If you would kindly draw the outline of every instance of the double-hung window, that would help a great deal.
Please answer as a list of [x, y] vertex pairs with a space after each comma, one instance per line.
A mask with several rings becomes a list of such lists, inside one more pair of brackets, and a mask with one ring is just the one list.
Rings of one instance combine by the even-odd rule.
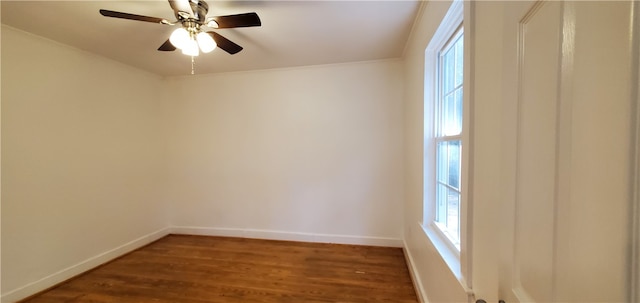
[[460, 26], [438, 53], [437, 58], [437, 78], [436, 82], [437, 90], [434, 112], [434, 135], [436, 151], [435, 168], [435, 223], [458, 249], [460, 244], [460, 225], [461, 187], [463, 186], [461, 177], [462, 157], [463, 89], [463, 30]]
[[425, 49], [424, 132], [424, 196], [424, 215], [422, 225], [426, 234], [452, 270], [460, 278], [462, 277], [461, 264], [470, 250], [466, 241], [468, 234], [464, 231], [468, 228], [465, 219], [468, 214], [465, 200], [468, 194], [465, 182], [467, 170], [466, 163], [470, 151], [465, 121], [469, 115], [465, 110], [466, 99], [463, 95], [465, 88], [464, 79], [471, 79], [465, 73], [465, 66], [470, 65], [465, 60], [465, 39], [463, 23], [465, 2], [461, 0], [454, 0], [446, 14]]

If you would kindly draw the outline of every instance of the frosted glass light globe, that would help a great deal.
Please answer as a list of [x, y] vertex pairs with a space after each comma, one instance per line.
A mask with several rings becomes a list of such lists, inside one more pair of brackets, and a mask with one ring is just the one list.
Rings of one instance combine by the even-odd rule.
[[189, 39], [191, 40], [188, 40], [184, 47], [182, 49], [182, 53], [189, 56], [198, 56], [199, 54], [198, 44], [195, 40]]
[[176, 48], [183, 49], [188, 43], [191, 40], [189, 34], [187, 30], [183, 28], [177, 28], [171, 35], [169, 40]]
[[212, 37], [208, 34], [204, 32], [200, 32], [196, 37], [199, 45], [203, 53], [208, 53], [214, 50], [217, 46], [215, 42]]

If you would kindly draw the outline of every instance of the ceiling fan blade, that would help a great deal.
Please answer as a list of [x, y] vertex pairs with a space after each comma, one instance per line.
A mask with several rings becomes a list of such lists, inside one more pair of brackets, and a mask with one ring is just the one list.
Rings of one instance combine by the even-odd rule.
[[170, 24], [170, 22], [166, 20], [161, 18], [138, 15], [120, 12], [101, 9], [99, 11], [101, 15], [108, 17], [111, 17], [125, 19], [141, 21], [155, 23], [166, 24]]
[[235, 54], [239, 52], [243, 49], [243, 47], [218, 34], [214, 32], [211, 31], [206, 33], [210, 34], [214, 40], [219, 48], [225, 51], [230, 54]]
[[167, 39], [158, 49], [158, 51], [175, 51], [176, 49], [176, 47], [171, 43], [169, 39]]
[[219, 16], [210, 18], [217, 22], [218, 25], [217, 28], [227, 28], [246, 27], [261, 26], [261, 21], [258, 15], [254, 12], [250, 13], [246, 13], [233, 15]]

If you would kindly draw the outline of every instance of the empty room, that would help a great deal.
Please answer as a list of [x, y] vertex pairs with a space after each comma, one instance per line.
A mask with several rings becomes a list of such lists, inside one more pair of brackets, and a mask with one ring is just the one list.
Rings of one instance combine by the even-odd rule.
[[159, 0], [137, 1], [0, 1], [1, 115], [0, 302], [509, 302], [640, 302], [640, 5], [633, 1], [323, 1]]

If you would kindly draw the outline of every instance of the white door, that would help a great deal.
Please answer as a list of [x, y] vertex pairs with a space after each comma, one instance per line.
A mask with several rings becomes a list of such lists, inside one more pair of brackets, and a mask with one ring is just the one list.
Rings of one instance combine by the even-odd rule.
[[632, 35], [634, 28], [632, 21], [633, 1], [601, 2], [518, 1], [504, 3], [504, 63], [503, 120], [505, 128], [503, 152], [504, 215], [509, 217], [505, 235], [500, 243], [499, 296], [508, 303], [520, 302], [628, 302], [629, 274], [629, 254], [632, 146], [633, 99], [632, 66], [638, 54], [632, 51]]

